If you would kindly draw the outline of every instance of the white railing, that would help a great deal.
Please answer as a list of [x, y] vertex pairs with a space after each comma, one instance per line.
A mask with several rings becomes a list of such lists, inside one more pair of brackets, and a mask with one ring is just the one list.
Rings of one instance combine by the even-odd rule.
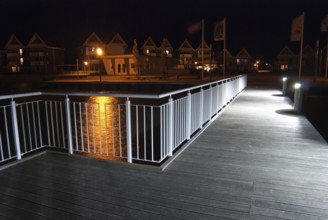
[[[5, 103], [0, 108], [0, 164], [13, 159], [20, 159], [25, 154], [47, 147], [65, 149], [71, 154], [78, 152], [82, 154], [95, 155], [99, 157], [124, 159], [131, 163], [133, 160], [157, 163], [161, 163], [168, 157], [173, 155], [174, 150], [187, 141], [210, 120], [230, 102], [247, 86], [247, 75], [242, 75], [218, 81], [159, 95], [133, 94], [76, 93], [45, 93], [41, 92], [12, 95], [0, 96], [0, 100]], [[16, 104], [16, 100], [20, 98], [30, 99], [40, 97], [38, 101], [26, 101]], [[73, 100], [82, 98], [99, 97], [95, 100]], [[148, 100], [151, 104], [142, 104], [143, 100]]]

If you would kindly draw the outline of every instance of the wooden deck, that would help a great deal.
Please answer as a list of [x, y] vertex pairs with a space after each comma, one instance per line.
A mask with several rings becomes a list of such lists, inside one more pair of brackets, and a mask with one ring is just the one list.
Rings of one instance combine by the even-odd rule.
[[309, 122], [301, 115], [293, 114], [291, 102], [286, 98], [279, 95], [280, 91], [257, 89], [247, 89], [177, 158], [165, 171], [152, 167], [99, 160], [48, 152], [38, 157], [26, 161], [0, 171], [0, 219], [157, 219], [296, 219], [328, 219], [328, 145]]

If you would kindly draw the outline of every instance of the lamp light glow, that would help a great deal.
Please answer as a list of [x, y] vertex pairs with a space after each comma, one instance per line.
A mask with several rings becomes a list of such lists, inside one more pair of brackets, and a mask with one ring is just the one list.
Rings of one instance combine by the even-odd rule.
[[283, 82], [287, 81], [288, 78], [287, 77], [283, 77], [282, 80]]
[[301, 88], [301, 83], [295, 83], [294, 88], [297, 89]]

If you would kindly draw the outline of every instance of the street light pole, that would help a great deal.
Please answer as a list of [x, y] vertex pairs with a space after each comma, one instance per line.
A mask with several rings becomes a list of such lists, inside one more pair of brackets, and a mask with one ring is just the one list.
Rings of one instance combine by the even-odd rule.
[[97, 50], [96, 50], [99, 60], [99, 78], [100, 82], [102, 82], [101, 71], [100, 72], [101, 66], [101, 56], [103, 55], [103, 51], [102, 48], [97, 48]]

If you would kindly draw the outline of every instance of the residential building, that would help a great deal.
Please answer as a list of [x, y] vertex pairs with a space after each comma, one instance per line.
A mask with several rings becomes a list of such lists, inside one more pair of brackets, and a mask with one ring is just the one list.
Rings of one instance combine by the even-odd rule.
[[31, 72], [40, 72], [44, 73], [51, 72], [57, 72], [57, 68], [58, 66], [62, 66], [64, 63], [64, 56], [65, 50], [66, 49], [49, 46], [43, 41], [39, 35], [35, 33], [27, 45], [29, 68], [30, 73]]
[[252, 67], [252, 62], [251, 64], [252, 58], [248, 51], [244, 48], [242, 48], [237, 54], [235, 57], [236, 68], [236, 72], [239, 73], [244, 73], [250, 71]]
[[13, 34], [11, 36], [4, 47], [6, 55], [6, 64], [9, 72], [22, 72], [26, 63], [27, 53], [26, 48], [20, 40]]
[[98, 36], [94, 31], [86, 40], [82, 45], [81, 50], [81, 56], [80, 61], [81, 65], [84, 65], [85, 70], [94, 71], [98, 71], [100, 68], [100, 58], [97, 53], [97, 49], [105, 50], [106, 49], [106, 45], [105, 44]]
[[151, 37], [148, 37], [144, 44], [143, 45], [141, 49], [142, 49], [142, 54], [148, 56], [153, 56], [153, 57], [157, 56], [158, 48], [154, 42]]
[[178, 69], [190, 69], [195, 67], [195, 64], [196, 54], [195, 50], [191, 45], [188, 40], [184, 40], [183, 42], [178, 49], [179, 59]]

